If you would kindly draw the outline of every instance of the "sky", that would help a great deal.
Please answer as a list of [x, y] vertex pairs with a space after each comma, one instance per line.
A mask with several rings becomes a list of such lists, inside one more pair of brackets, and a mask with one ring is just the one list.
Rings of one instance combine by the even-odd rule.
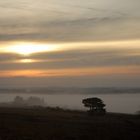
[[25, 87], [23, 86], [40, 87], [60, 86], [69, 87], [123, 87], [140, 87], [140, 8], [140, 0], [61, 0], [41, 0], [37, 1], [31, 0], [5, 0], [0, 2], [0, 78], [0, 87]]

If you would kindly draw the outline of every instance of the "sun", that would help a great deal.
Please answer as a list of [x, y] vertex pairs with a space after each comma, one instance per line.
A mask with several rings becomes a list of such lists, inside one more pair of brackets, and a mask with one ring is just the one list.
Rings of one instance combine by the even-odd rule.
[[4, 51], [6, 52], [15, 53], [26, 56], [30, 55], [34, 53], [44, 52], [48, 52], [56, 50], [58, 48], [54, 45], [50, 44], [42, 44], [28, 43], [19, 43], [15, 44], [8, 46], [6, 50]]

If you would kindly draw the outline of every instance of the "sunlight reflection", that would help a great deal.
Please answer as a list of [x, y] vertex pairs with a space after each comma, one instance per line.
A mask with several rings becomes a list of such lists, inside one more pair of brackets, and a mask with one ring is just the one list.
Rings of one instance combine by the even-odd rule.
[[57, 50], [57, 46], [56, 45], [48, 44], [31, 43], [20, 42], [16, 42], [18, 43], [12, 43], [12, 44], [7, 46], [2, 49], [2, 47], [0, 51], [11, 53], [15, 53], [25, 56], [27, 56], [34, 53], [47, 52], [49, 52]]
[[20, 63], [29, 63], [38, 62], [38, 60], [30, 59], [22, 59], [17, 61]]
[[139, 51], [140, 49], [140, 40], [121, 40], [119, 41], [103, 41], [85, 42], [64, 42], [50, 43], [28, 42], [12, 42], [4, 45], [4, 43], [0, 48], [0, 52], [3, 53], [15, 53], [26, 57], [34, 53], [51, 52], [58, 51], [75, 50], [79, 49], [82, 50], [92, 49], [93, 50], [101, 50], [99, 51], [108, 50], [124, 50], [129, 51], [132, 49], [132, 45], [134, 50], [135, 48], [135, 51]]

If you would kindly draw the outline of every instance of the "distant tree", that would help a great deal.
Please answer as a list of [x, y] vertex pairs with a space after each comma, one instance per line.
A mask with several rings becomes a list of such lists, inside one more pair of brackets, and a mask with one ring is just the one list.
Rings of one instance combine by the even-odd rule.
[[14, 104], [19, 105], [24, 104], [24, 99], [22, 97], [18, 96], [17, 95], [14, 99]]
[[140, 115], [140, 111], [137, 111], [136, 113], [139, 117]]
[[26, 101], [26, 104], [29, 106], [44, 106], [45, 104], [45, 103], [44, 99], [38, 98], [40, 97], [34, 97], [33, 96], [29, 97]]
[[17, 96], [14, 98], [13, 105], [26, 106], [45, 106], [45, 103], [44, 99], [42, 99], [38, 97], [34, 97], [32, 96], [26, 99], [23, 99], [23, 97]]
[[82, 102], [84, 105], [84, 106], [89, 108], [91, 110], [87, 111], [90, 113], [88, 114], [95, 115], [104, 115], [106, 113], [106, 109], [105, 108], [104, 109], [105, 105], [101, 99], [96, 97], [92, 98], [83, 99]]

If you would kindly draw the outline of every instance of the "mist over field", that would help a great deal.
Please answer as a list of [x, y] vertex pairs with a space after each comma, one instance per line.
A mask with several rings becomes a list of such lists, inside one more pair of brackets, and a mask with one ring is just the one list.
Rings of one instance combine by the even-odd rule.
[[[6, 88], [0, 89], [0, 102], [3, 103], [13, 102], [16, 96], [22, 97], [22, 98], [27, 100], [27, 99], [31, 97], [35, 97], [45, 100], [45, 105], [43, 102], [38, 104], [38, 99], [37, 102], [32, 102], [34, 103], [33, 105], [31, 101], [31, 105], [37, 106], [38, 105], [42, 105], [48, 107], [48, 106], [53, 107], [59, 107], [67, 109], [78, 110], [85, 110], [84, 105], [83, 107], [82, 101], [84, 98], [91, 97], [100, 97], [105, 102], [106, 106], [108, 112], [115, 112], [136, 114], [140, 109], [140, 101], [139, 103], [140, 95], [140, 88], [98, 88], [72, 88], [52, 87], [54, 88], [51, 87], [47, 88]], [[17, 108], [21, 104], [16, 104]], [[3, 106], [3, 104], [0, 105]]]

